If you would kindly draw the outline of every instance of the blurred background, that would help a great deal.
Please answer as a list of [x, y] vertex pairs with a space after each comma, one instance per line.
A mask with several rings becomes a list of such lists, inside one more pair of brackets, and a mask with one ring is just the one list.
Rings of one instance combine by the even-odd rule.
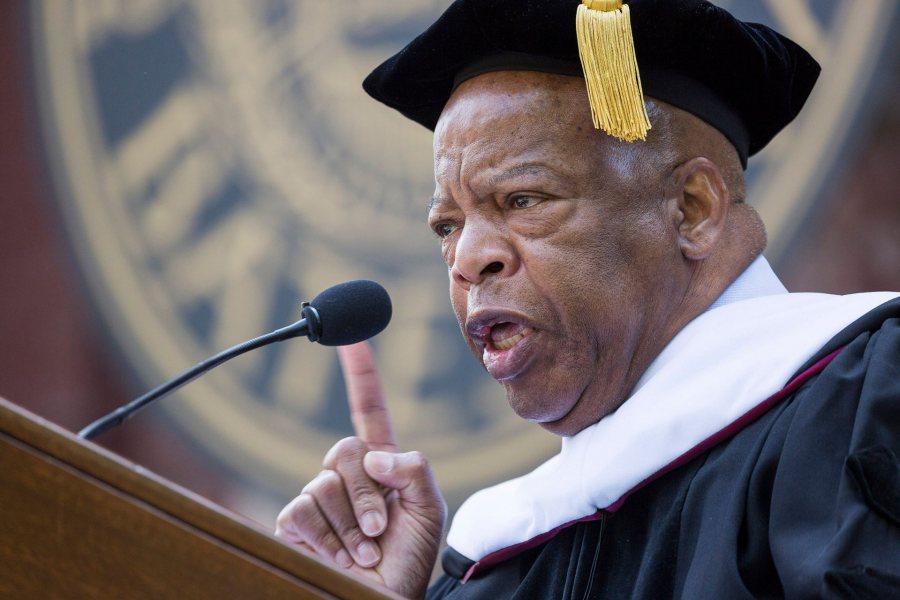
[[[467, 353], [446, 299], [446, 276], [435, 240], [425, 225], [425, 203], [432, 190], [430, 133], [366, 98], [359, 85], [368, 71], [435, 19], [448, 1], [376, 0], [350, 5], [313, 0], [6, 0], [0, 11], [0, 395], [73, 431], [214, 352], [298, 319], [299, 302], [340, 281], [362, 277], [382, 282], [394, 298], [395, 320], [375, 342], [401, 444], [429, 454], [452, 509], [476, 488], [528, 471], [555, 451], [559, 441], [512, 415], [500, 391]], [[808, 48], [825, 70], [802, 116], [751, 163], [749, 199], [763, 214], [771, 236], [768, 257], [791, 291], [850, 292], [900, 288], [900, 63], [897, 50], [900, 6], [893, 0], [762, 0], [758, 2], [718, 2], [743, 18], [768, 23]], [[270, 528], [278, 511], [318, 469], [325, 449], [351, 431], [335, 352], [297, 340], [241, 357], [97, 440], [101, 445]]]

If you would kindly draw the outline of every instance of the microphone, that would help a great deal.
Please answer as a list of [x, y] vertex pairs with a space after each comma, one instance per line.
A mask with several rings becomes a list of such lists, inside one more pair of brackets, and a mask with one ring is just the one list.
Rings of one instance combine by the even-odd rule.
[[303, 336], [314, 342], [327, 346], [339, 346], [352, 344], [371, 338], [386, 328], [392, 316], [392, 307], [389, 295], [380, 284], [366, 280], [355, 280], [339, 284], [324, 290], [311, 301], [302, 303], [301, 319], [295, 323], [229, 348], [197, 364], [192, 368], [88, 425], [76, 434], [81, 438], [90, 439], [118, 425], [153, 402], [162, 398], [198, 377], [209, 370], [237, 356], [272, 343]]

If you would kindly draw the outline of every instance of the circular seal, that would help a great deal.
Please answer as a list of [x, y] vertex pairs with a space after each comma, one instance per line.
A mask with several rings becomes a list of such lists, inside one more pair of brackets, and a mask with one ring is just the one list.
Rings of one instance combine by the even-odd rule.
[[[435, 240], [424, 225], [426, 201], [432, 188], [429, 133], [365, 97], [359, 83], [373, 67], [438, 16], [447, 1], [389, 0], [349, 5], [314, 1], [111, 0], [101, 3], [42, 1], [31, 3], [34, 68], [46, 145], [65, 223], [88, 286], [128, 360], [146, 385], [156, 384], [222, 348], [297, 320], [300, 302], [342, 279], [378, 278], [392, 294], [395, 318], [388, 330], [374, 340], [401, 444], [428, 454], [451, 504], [481, 485], [522, 473], [556, 450], [559, 440], [518, 419], [508, 408], [502, 393], [471, 357], [460, 336], [446, 296], [447, 280]], [[259, 486], [287, 496], [318, 470], [322, 456], [335, 440], [351, 432], [335, 352], [293, 340], [245, 356], [189, 386], [165, 404], [176, 422], [218, 459]], [[770, 23], [811, 50], [827, 69], [805, 112], [753, 163], [749, 192], [770, 228], [772, 259], [781, 253], [837, 158], [886, 40], [893, 0], [866, 2], [730, 3], [739, 16]]]

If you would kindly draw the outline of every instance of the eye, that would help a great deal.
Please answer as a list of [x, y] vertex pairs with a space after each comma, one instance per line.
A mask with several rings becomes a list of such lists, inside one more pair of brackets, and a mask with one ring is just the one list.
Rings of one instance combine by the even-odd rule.
[[439, 223], [432, 227], [437, 236], [443, 239], [452, 234], [456, 230], [455, 226], [445, 223]]
[[523, 209], [532, 207], [541, 202], [542, 199], [534, 196], [524, 195], [516, 196], [511, 199], [511, 205], [515, 208]]

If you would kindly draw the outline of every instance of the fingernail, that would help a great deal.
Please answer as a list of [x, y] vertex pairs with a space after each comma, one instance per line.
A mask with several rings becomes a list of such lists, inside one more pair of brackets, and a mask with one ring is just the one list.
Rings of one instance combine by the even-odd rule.
[[370, 566], [376, 563], [380, 558], [378, 550], [374, 543], [369, 541], [363, 541], [358, 547], [358, 554], [363, 566]]
[[394, 465], [394, 457], [391, 453], [376, 451], [372, 451], [367, 454], [367, 459], [371, 468], [378, 473], [385, 474], [390, 473]]
[[349, 568], [353, 565], [353, 561], [351, 557], [347, 551], [341, 548], [335, 555], [335, 559], [338, 565], [343, 568]]
[[365, 534], [371, 537], [379, 535], [383, 530], [385, 523], [381, 515], [376, 511], [368, 511], [362, 515], [361, 520], [362, 529]]

